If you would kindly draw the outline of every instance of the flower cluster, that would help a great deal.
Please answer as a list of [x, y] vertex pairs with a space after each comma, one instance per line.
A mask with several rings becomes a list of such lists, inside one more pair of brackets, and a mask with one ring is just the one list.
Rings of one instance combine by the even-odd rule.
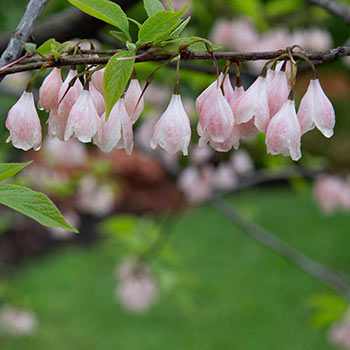
[[[261, 132], [266, 134], [267, 153], [289, 155], [294, 161], [301, 158], [300, 146], [302, 135], [316, 126], [326, 137], [332, 136], [335, 122], [335, 113], [331, 103], [324, 93], [317, 78], [312, 79], [296, 113], [292, 90], [294, 79], [292, 65], [288, 62], [274, 63], [270, 69], [264, 68], [262, 73], [245, 92], [238, 75], [235, 89], [233, 89], [227, 71], [202, 92], [195, 102], [199, 118], [197, 129], [199, 136], [199, 146], [204, 147], [208, 142], [215, 151], [226, 152], [232, 148], [238, 149], [241, 139], [246, 140], [256, 136]], [[60, 69], [54, 68], [44, 81], [40, 89], [40, 107], [49, 112], [48, 125], [48, 134], [62, 141], [67, 141], [74, 136], [83, 143], [92, 142], [105, 152], [109, 152], [114, 148], [123, 149], [131, 155], [133, 147], [133, 125], [138, 119], [144, 108], [144, 100], [140, 85], [136, 78], [132, 78], [126, 92], [114, 105], [107, 120], [105, 113], [106, 109], [103, 93], [103, 69], [93, 72], [90, 83], [87, 78], [83, 87], [76, 70], [71, 69], [63, 82]], [[159, 146], [172, 155], [180, 151], [187, 156], [191, 136], [191, 125], [177, 88], [166, 110], [155, 125], [150, 142], [152, 148]], [[27, 90], [9, 112], [6, 125], [10, 132], [9, 138], [15, 147], [25, 150], [32, 148], [39, 150], [41, 143], [41, 128], [32, 93]]]

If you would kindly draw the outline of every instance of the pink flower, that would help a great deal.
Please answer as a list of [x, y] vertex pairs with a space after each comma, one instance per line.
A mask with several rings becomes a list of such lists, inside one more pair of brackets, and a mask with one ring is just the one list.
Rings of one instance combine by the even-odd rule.
[[312, 79], [304, 96], [301, 101], [298, 112], [298, 117], [301, 127], [302, 135], [316, 126], [321, 132], [324, 136], [328, 138], [333, 135], [333, 130], [335, 123], [335, 115], [334, 108], [322, 89], [322, 88], [318, 79]]
[[105, 119], [105, 115], [104, 113], [100, 119], [100, 123], [98, 131], [94, 137], [93, 142], [104, 152], [110, 152], [117, 145], [120, 140], [122, 135], [121, 130], [121, 119], [126, 119], [127, 116], [129, 118], [124, 105], [122, 102], [122, 99], [119, 99], [113, 107], [109, 116], [108, 120]]
[[64, 134], [64, 140], [66, 141], [74, 134], [78, 139], [80, 141], [84, 143], [91, 142], [91, 138], [95, 135], [98, 130], [100, 120], [93, 102], [90, 92], [87, 90], [83, 90], [80, 95], [78, 99], [70, 111], [67, 122], [67, 127]]
[[44, 80], [42, 85], [39, 90], [39, 96], [40, 106], [47, 111], [52, 110], [56, 108], [59, 101], [59, 94], [61, 87], [63, 83], [61, 75], [61, 70], [58, 68], [54, 68], [48, 76]]
[[42, 137], [41, 132], [41, 124], [35, 107], [33, 94], [28, 92], [23, 92], [22, 96], [10, 110], [7, 117], [6, 124], [6, 128], [11, 132], [6, 142], [12, 141], [13, 146], [26, 151], [32, 148], [36, 151], [40, 149]]
[[181, 150], [184, 155], [188, 155], [188, 147], [191, 136], [191, 131], [189, 119], [184, 109], [180, 95], [173, 94], [170, 103], [166, 110], [155, 125], [153, 136], [151, 142], [151, 146], [154, 150], [158, 144], [169, 153], [173, 154]]
[[239, 175], [247, 175], [253, 172], [254, 170], [254, 164], [252, 159], [247, 151], [241, 149], [236, 152], [233, 153], [230, 159], [231, 164], [234, 171]]
[[91, 95], [93, 101], [97, 112], [99, 116], [100, 116], [105, 113], [106, 107], [104, 98], [102, 94], [97, 90], [93, 84], [89, 84], [89, 91]]
[[[124, 98], [120, 98], [118, 102], [120, 101], [121, 106], [120, 107], [122, 111], [119, 116], [121, 124], [121, 135], [122, 135], [119, 141], [116, 146], [117, 149], [125, 149], [126, 153], [129, 155], [131, 155], [133, 148], [134, 143], [133, 142], [133, 135], [132, 122], [130, 118], [128, 113], [126, 111]], [[125, 111], [127, 113], [124, 113], [124, 109]]]
[[221, 190], [229, 190], [235, 188], [238, 183], [237, 175], [235, 173], [233, 169], [230, 164], [224, 163], [222, 163], [218, 165], [218, 166], [215, 170], [213, 176], [213, 184], [214, 188]]
[[102, 69], [101, 69], [92, 74], [91, 79], [91, 81], [96, 89], [103, 95], [104, 95], [103, 82], [103, 80], [105, 68], [104, 68]]
[[271, 82], [268, 86], [268, 102], [270, 114], [270, 117], [274, 116], [281, 108], [287, 100], [289, 93], [290, 88], [289, 87], [287, 77], [285, 71], [279, 71], [281, 70], [275, 72], [275, 76]]
[[71, 109], [74, 104], [77, 100], [79, 96], [83, 89], [83, 87], [79, 79], [77, 79], [72, 87], [67, 91], [70, 82], [77, 74], [77, 70], [70, 70], [66, 78], [61, 87], [59, 94], [59, 101], [61, 101], [58, 107], [51, 111], [50, 116], [48, 120], [48, 135], [58, 137], [62, 141], [64, 141], [64, 136], [66, 129], [68, 116]]
[[12, 306], [8, 305], [4, 305], [0, 310], [0, 325], [1, 329], [12, 335], [27, 335], [31, 334], [36, 330], [38, 325], [38, 321], [36, 316], [33, 312], [26, 310], [17, 309]]
[[280, 154], [280, 153], [286, 156], [290, 155], [293, 160], [299, 160], [301, 156], [300, 146], [301, 132], [295, 109], [295, 105], [294, 100], [287, 99], [287, 100], [280, 110], [271, 120], [266, 133], [266, 138], [267, 152], [273, 155]]
[[236, 102], [236, 123], [239, 124], [247, 122], [255, 117], [254, 123], [257, 128], [261, 131], [265, 133], [270, 119], [269, 109], [268, 102], [267, 85], [266, 78], [260, 75], [256, 80], [248, 89], [242, 96], [240, 96]]
[[135, 108], [137, 103], [141, 95], [142, 91], [139, 83], [137, 79], [131, 79], [130, 84], [127, 91], [125, 95], [125, 107], [133, 123], [135, 123], [141, 114], [144, 108], [144, 98], [142, 97], [135, 111]]
[[209, 141], [215, 143], [223, 143], [230, 137], [234, 124], [234, 118], [232, 110], [229, 104], [223, 95], [220, 87], [217, 87], [217, 82], [215, 82], [202, 92], [202, 94], [196, 99], [196, 106], [199, 117], [199, 121], [197, 125], [197, 130], [200, 137], [199, 144], [201, 148]]
[[347, 311], [347, 312], [343, 320], [334, 323], [330, 329], [329, 334], [329, 338], [332, 344], [337, 346], [341, 348], [342, 349], [349, 349], [350, 347], [350, 311]]

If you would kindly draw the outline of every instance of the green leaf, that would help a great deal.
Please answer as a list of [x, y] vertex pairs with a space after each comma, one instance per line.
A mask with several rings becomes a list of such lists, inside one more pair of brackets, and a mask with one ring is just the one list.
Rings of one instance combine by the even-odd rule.
[[154, 42], [161, 38], [165, 37], [171, 33], [177, 26], [180, 19], [182, 17], [189, 5], [181, 10], [176, 12], [160, 11], [150, 17], [145, 21], [140, 29], [138, 36], [138, 43], [136, 44], [142, 45], [147, 43]]
[[129, 40], [128, 39], [127, 35], [123, 32], [117, 31], [109, 31], [110, 34], [115, 38], [125, 43], [125, 42]]
[[164, 11], [165, 9], [162, 3], [158, 0], [144, 0], [144, 6], [148, 16], [150, 17], [151, 16], [160, 11]]
[[131, 75], [135, 59], [122, 60], [118, 60], [118, 58], [127, 57], [131, 57], [135, 55], [135, 51], [120, 51], [111, 58], [108, 63], [105, 70], [103, 82], [104, 88], [104, 94], [106, 105], [106, 117], [108, 118], [110, 112], [114, 105], [119, 99], [123, 93]]
[[119, 5], [110, 1], [106, 0], [68, 0], [71, 4], [77, 7], [84, 12], [118, 28], [129, 36], [129, 23], [126, 15], [123, 11]]
[[12, 184], [0, 184], [0, 203], [25, 215], [35, 220], [44, 226], [53, 227], [58, 227], [78, 233], [78, 231], [67, 223], [57, 208], [49, 198], [42, 193], [34, 191], [26, 187]]
[[36, 44], [32, 43], [25, 43], [24, 48], [26, 52], [31, 52], [36, 51], [36, 46], [37, 48]]
[[43, 55], [47, 55], [51, 53], [53, 48], [54, 48], [57, 50], [60, 44], [59, 42], [58, 42], [54, 39], [49, 39], [40, 46], [36, 51]]
[[182, 21], [182, 23], [172, 32], [171, 32], [170, 36], [177, 36], [182, 33], [182, 32], [185, 28], [189, 22], [191, 18], [191, 16], [189, 16], [189, 17]]
[[31, 160], [30, 162], [22, 163], [0, 163], [0, 181], [2, 181], [9, 178], [13, 176], [23, 169], [25, 167], [32, 163]]
[[169, 40], [163, 43], [166, 50], [173, 51], [177, 51], [180, 46], [185, 45], [189, 45], [190, 50], [199, 51], [207, 51], [205, 44], [203, 42], [199, 42], [191, 43], [198, 40], [203, 40], [210, 44], [213, 49], [215, 50], [221, 47], [214, 45], [208, 40], [200, 37], [192, 36], [193, 37], [188, 37], [180, 38]]

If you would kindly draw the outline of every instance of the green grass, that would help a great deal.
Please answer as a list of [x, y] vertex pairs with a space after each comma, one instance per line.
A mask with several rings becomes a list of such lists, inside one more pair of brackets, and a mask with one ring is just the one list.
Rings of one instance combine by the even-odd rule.
[[[172, 243], [181, 260], [179, 272], [192, 277], [192, 282], [182, 286], [181, 293], [189, 297], [190, 302], [180, 302], [175, 293], [163, 294], [160, 299], [147, 313], [140, 315], [127, 314], [113, 299], [114, 282], [113, 273], [116, 259], [110, 246], [102, 244], [86, 249], [70, 248], [29, 264], [18, 273], [13, 283], [24, 304], [36, 312], [41, 324], [35, 335], [22, 338], [0, 336], [0, 350], [108, 350], [113, 349], [124, 350], [219, 350], [223, 349], [252, 350], [280, 350], [333, 349], [327, 342], [325, 330], [316, 329], [309, 323], [312, 312], [307, 305], [307, 299], [313, 294], [328, 293], [329, 289], [246, 236], [219, 213], [208, 205], [184, 212], [172, 236]], [[350, 273], [350, 257], [348, 253], [350, 217], [342, 214], [326, 218], [321, 215], [308, 194], [298, 195], [287, 189], [252, 190], [228, 198], [246, 216], [251, 218], [305, 253], [327, 264]]]

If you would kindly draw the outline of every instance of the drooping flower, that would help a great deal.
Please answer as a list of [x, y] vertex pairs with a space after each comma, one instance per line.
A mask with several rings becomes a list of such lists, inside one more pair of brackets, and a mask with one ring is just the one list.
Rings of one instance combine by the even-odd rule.
[[117, 149], [125, 149], [126, 153], [129, 155], [131, 155], [133, 148], [134, 143], [133, 142], [133, 135], [132, 122], [126, 110], [125, 106], [125, 102], [124, 98], [119, 98], [118, 103], [120, 100], [120, 108], [122, 111], [119, 116], [121, 125], [121, 137], [118, 142], [116, 146]]
[[64, 141], [64, 135], [66, 130], [67, 122], [68, 117], [71, 109], [77, 100], [79, 96], [83, 89], [83, 87], [79, 79], [76, 80], [71, 88], [67, 90], [70, 82], [77, 74], [77, 70], [70, 70], [66, 78], [61, 87], [59, 94], [59, 103], [58, 107], [51, 111], [48, 121], [48, 134], [51, 136], [58, 137], [62, 141]]
[[301, 145], [301, 132], [295, 109], [295, 104], [294, 100], [288, 99], [287, 100], [280, 110], [271, 120], [267, 129], [266, 138], [267, 152], [273, 155], [280, 154], [286, 156], [290, 155], [292, 159], [296, 161], [301, 158], [300, 143]]
[[103, 68], [93, 73], [91, 77], [91, 81], [95, 88], [103, 95], [104, 95], [103, 82], [103, 80], [105, 68]]
[[38, 114], [36, 110], [33, 94], [25, 91], [15, 105], [9, 110], [6, 122], [6, 128], [11, 132], [6, 142], [12, 141], [13, 146], [26, 151], [32, 148], [35, 150], [40, 150], [42, 138], [41, 130], [41, 126]]
[[154, 150], [158, 144], [169, 153], [173, 154], [181, 150], [184, 155], [188, 155], [188, 147], [191, 136], [191, 131], [189, 119], [184, 109], [180, 95], [176, 94], [173, 94], [170, 103], [166, 110], [155, 125], [151, 142], [151, 146]]
[[140, 85], [137, 79], [131, 79], [130, 84], [127, 91], [125, 95], [125, 107], [133, 123], [135, 123], [141, 114], [144, 108], [144, 98], [142, 97], [135, 111], [135, 108], [140, 97], [142, 92]]
[[285, 71], [281, 70], [277, 70], [275, 74], [274, 78], [268, 86], [268, 103], [269, 107], [270, 117], [274, 116], [281, 108], [288, 98], [290, 87], [289, 89], [288, 80]]
[[64, 135], [64, 140], [66, 141], [74, 134], [76, 138], [80, 141], [84, 143], [91, 142], [92, 137], [97, 133], [100, 120], [90, 93], [88, 90], [83, 90], [80, 95], [78, 99], [70, 111], [67, 122], [67, 126]]
[[5, 304], [0, 310], [0, 326], [2, 330], [10, 334], [19, 336], [32, 334], [37, 328], [38, 324], [38, 321], [36, 316], [33, 312], [26, 310], [17, 309], [10, 305]]
[[252, 173], [254, 170], [254, 163], [248, 152], [245, 150], [241, 149], [236, 152], [233, 153], [230, 159], [231, 164], [233, 169], [239, 175], [246, 175]]
[[196, 107], [199, 117], [199, 121], [197, 126], [197, 130], [200, 137], [199, 143], [200, 147], [204, 147], [208, 141], [216, 143], [223, 143], [230, 137], [234, 124], [234, 118], [232, 110], [229, 104], [225, 98], [221, 90], [217, 85], [217, 81], [208, 87], [196, 100]]
[[95, 88], [94, 84], [89, 84], [89, 91], [91, 95], [93, 101], [97, 112], [100, 117], [103, 113], [105, 113], [106, 107], [104, 98], [102, 94]]
[[61, 87], [63, 83], [61, 75], [61, 70], [58, 68], [54, 68], [51, 72], [45, 79], [42, 84], [39, 90], [39, 102], [41, 107], [47, 111], [52, 110], [56, 108], [59, 101], [59, 94]]
[[322, 88], [318, 79], [312, 79], [305, 94], [302, 99], [299, 108], [298, 113], [298, 117], [301, 127], [302, 135], [316, 126], [321, 132], [324, 136], [328, 138], [333, 135], [333, 130], [335, 123], [335, 112], [333, 107], [330, 101], [324, 92]]
[[237, 124], [245, 123], [249, 121], [255, 116], [254, 122], [255, 126], [261, 131], [265, 133], [270, 119], [269, 109], [268, 105], [268, 101], [267, 86], [266, 77], [260, 75], [256, 80], [248, 89], [242, 96], [240, 96], [236, 102], [236, 114], [235, 116]]

